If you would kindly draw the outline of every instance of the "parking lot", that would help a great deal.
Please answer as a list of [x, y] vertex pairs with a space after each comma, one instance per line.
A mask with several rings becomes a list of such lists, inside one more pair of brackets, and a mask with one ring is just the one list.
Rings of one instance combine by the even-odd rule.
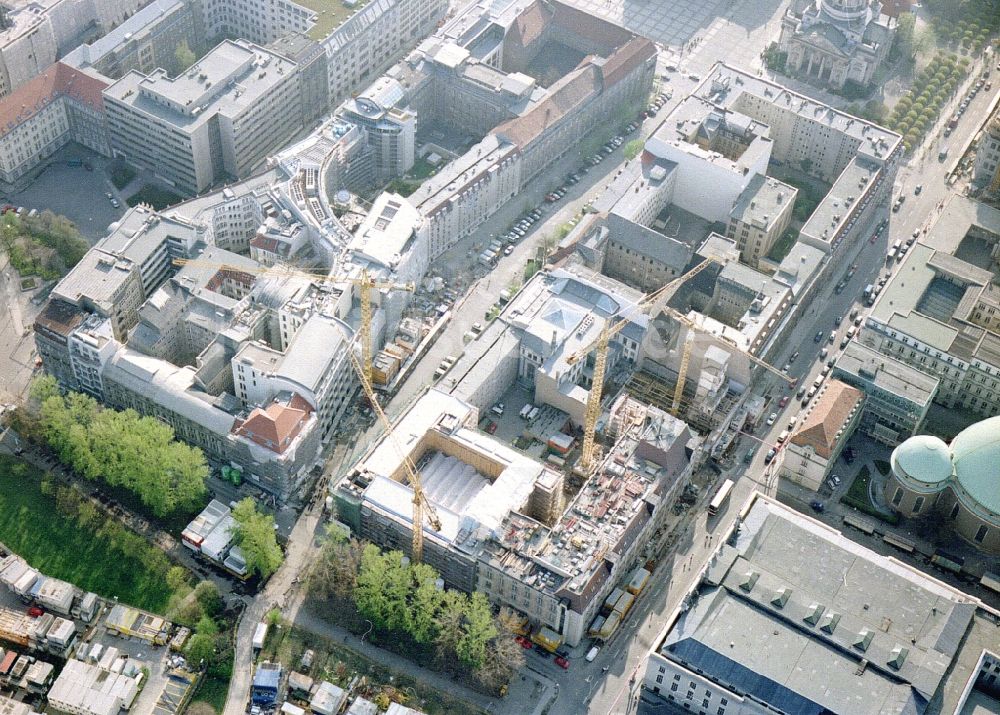
[[[119, 219], [127, 207], [123, 198], [111, 182], [105, 169], [109, 160], [75, 144], [69, 144], [53, 155], [50, 163], [26, 189], [8, 195], [5, 200], [11, 204], [41, 211], [47, 209], [67, 217], [76, 224], [82, 235], [92, 243], [105, 235], [109, 224]], [[68, 166], [66, 162], [80, 159], [93, 169], [88, 171], [84, 166]], [[112, 206], [106, 193], [111, 193], [120, 204], [118, 208]]]

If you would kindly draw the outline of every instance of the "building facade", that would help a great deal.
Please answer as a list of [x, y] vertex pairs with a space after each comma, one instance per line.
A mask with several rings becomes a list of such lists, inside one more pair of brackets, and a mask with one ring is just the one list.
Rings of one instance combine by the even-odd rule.
[[877, 441], [893, 447], [905, 439], [918, 433], [937, 392], [940, 381], [932, 375], [920, 371], [864, 345], [856, 340], [851, 340], [838, 358], [831, 373], [831, 379], [835, 379], [863, 391], [866, 396], [859, 429]]
[[1000, 459], [1000, 415], [971, 425], [960, 433], [948, 444], [935, 436], [919, 435], [906, 440], [893, 451], [891, 459], [892, 472], [883, 492], [889, 506], [907, 519], [924, 519], [935, 513], [943, 517], [948, 528], [977, 549], [992, 555], [1000, 555], [1000, 479], [997, 475], [996, 465]]
[[896, 20], [882, 12], [882, 3], [878, 0], [802, 0], [793, 3], [782, 19], [779, 47], [787, 54], [785, 69], [788, 73], [820, 86], [842, 89], [849, 82], [865, 88], [872, 83], [875, 73], [887, 56], [895, 34]]
[[77, 70], [58, 61], [0, 100], [0, 182], [11, 184], [26, 179], [54, 153], [71, 141], [75, 141], [101, 154], [110, 155], [110, 149], [104, 117], [102, 92], [108, 85], [105, 81]]
[[302, 128], [305, 121], [301, 92], [303, 88], [297, 78], [298, 67], [293, 61], [243, 40], [236, 42], [224, 41], [179, 77], [172, 78], [160, 68], [148, 76], [133, 70], [104, 91], [111, 144], [115, 155], [149, 171], [184, 192], [197, 193], [226, 178], [246, 176], [269, 153]]

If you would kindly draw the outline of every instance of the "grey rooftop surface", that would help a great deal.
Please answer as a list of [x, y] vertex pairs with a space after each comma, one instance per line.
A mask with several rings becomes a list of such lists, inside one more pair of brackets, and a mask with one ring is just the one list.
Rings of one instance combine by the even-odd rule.
[[739, 692], [755, 696], [786, 712], [825, 712], [853, 715], [922, 713], [946, 680], [967, 681], [968, 669], [956, 666], [960, 653], [981, 637], [977, 613], [978, 601], [912, 568], [863, 548], [836, 531], [775, 502], [758, 497], [746, 513], [734, 546], [722, 545], [706, 577], [706, 586], [693, 607], [679, 617], [660, 648], [661, 654], [719, 680]]
[[876, 387], [917, 404], [924, 404], [931, 400], [940, 381], [935, 377], [894, 359], [853, 340], [847, 346], [836, 362], [836, 368], [852, 375], [856, 375], [867, 381], [873, 382]]
[[794, 113], [803, 118], [842, 133], [859, 142], [859, 154], [881, 161], [888, 157], [902, 140], [899, 134], [867, 121], [842, 112], [830, 106], [793, 91], [779, 84], [720, 62], [705, 78], [696, 90], [696, 95], [708, 98], [719, 105], [739, 111], [739, 99], [745, 93], [763, 99], [777, 107]]
[[773, 226], [781, 212], [794, 203], [797, 189], [776, 179], [759, 174], [756, 174], [740, 195], [730, 214], [731, 218], [767, 230]]
[[173, 79], [161, 68], [147, 76], [134, 69], [105, 90], [105, 95], [125, 103], [133, 109], [180, 128], [192, 129], [206, 121], [214, 114], [235, 118], [256, 105], [259, 99], [277, 85], [290, 78], [296, 67], [295, 63], [269, 50], [244, 40], [234, 42], [226, 39], [181, 75]]
[[847, 222], [855, 206], [861, 199], [865, 190], [874, 180], [881, 168], [867, 160], [855, 158], [850, 161], [800, 231], [804, 234], [829, 243], [835, 238], [841, 225]]

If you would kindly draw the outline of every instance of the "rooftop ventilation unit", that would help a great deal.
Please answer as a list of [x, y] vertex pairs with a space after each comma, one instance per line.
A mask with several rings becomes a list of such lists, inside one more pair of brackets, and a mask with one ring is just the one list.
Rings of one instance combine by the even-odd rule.
[[750, 592], [758, 581], [760, 575], [759, 572], [749, 571], [744, 574], [744, 579], [739, 583], [740, 588], [746, 592]]
[[817, 625], [825, 610], [825, 606], [817, 603], [812, 603], [809, 607], [809, 613], [802, 619], [807, 623], [814, 626]]
[[778, 608], [783, 608], [787, 603], [792, 592], [790, 588], [784, 587], [786, 588], [781, 588], [771, 600], [771, 603]]
[[863, 652], [867, 651], [874, 636], [874, 632], [866, 628], [860, 631], [852, 643], [853, 647]]

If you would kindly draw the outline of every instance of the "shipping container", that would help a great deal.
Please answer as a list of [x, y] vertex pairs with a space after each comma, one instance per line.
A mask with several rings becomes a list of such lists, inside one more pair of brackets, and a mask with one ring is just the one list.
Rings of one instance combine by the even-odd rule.
[[651, 575], [649, 571], [640, 567], [633, 572], [629, 580], [627, 588], [628, 592], [634, 595], [637, 595], [643, 591]]
[[260, 650], [263, 648], [266, 638], [268, 630], [268, 625], [264, 622], [260, 622], [256, 627], [253, 638], [252, 645], [254, 650]]
[[563, 638], [558, 634], [552, 630], [546, 627], [541, 627], [537, 632], [532, 635], [532, 641], [550, 652], [554, 652], [563, 644]]

